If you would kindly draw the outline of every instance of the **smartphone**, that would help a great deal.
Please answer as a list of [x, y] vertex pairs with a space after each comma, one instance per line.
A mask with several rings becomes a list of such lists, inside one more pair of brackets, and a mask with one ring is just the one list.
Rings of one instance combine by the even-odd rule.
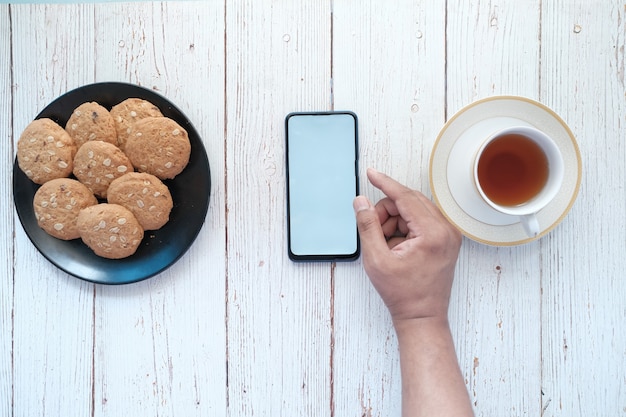
[[356, 114], [349, 111], [334, 111], [330, 112], [300, 112], [287, 114], [285, 121], [286, 134], [287, 206], [288, 251], [291, 261], [343, 261], [354, 260], [359, 257], [360, 248], [355, 216], [352, 205], [353, 200], [359, 192], [358, 169], [358, 123]]

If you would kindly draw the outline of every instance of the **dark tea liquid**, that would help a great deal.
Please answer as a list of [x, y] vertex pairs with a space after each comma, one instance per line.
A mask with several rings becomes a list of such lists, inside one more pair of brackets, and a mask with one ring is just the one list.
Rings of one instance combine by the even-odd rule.
[[478, 180], [483, 191], [488, 198], [495, 203], [504, 206], [518, 206], [530, 200], [538, 194], [547, 182], [549, 170], [547, 157], [539, 146], [533, 141], [519, 134], [506, 134], [496, 139], [486, 146], [479, 160], [477, 170]]

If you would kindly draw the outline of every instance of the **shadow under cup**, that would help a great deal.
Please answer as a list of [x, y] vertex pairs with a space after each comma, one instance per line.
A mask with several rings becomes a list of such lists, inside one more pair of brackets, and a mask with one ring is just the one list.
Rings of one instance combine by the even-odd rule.
[[474, 161], [474, 182], [482, 199], [495, 210], [508, 215], [518, 216], [527, 234], [531, 237], [536, 236], [541, 229], [535, 214], [550, 203], [557, 194], [563, 181], [564, 165], [561, 153], [555, 142], [542, 131], [526, 126], [517, 126], [501, 130], [490, 136], [479, 148]]

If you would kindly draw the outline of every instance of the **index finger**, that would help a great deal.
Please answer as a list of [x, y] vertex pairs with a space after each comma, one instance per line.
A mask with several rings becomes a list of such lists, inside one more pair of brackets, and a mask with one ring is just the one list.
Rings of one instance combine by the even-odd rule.
[[412, 190], [396, 181], [390, 177], [382, 173], [371, 168], [368, 168], [367, 173], [368, 179], [374, 186], [382, 191], [386, 195], [390, 198], [395, 201], [403, 194], [410, 193]]
[[377, 171], [369, 167], [367, 171], [368, 178], [373, 185], [379, 189], [393, 201], [401, 215], [405, 220], [410, 221], [412, 212], [407, 210], [403, 200], [408, 197], [410, 202], [409, 206], [418, 210], [420, 215], [427, 214], [438, 219], [443, 219], [442, 215], [436, 206], [421, 193], [415, 191], [401, 184], [392, 178], [383, 173]]

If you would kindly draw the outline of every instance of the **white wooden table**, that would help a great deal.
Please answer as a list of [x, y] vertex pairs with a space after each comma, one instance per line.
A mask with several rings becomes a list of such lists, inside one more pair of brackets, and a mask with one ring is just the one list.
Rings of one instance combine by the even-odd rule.
[[[537, 242], [515, 247], [489, 247], [466, 239], [460, 253], [450, 312], [459, 361], [478, 416], [622, 416], [626, 414], [626, 7], [618, 0], [377, 1], [337, 0], [313, 1], [222, 1], [65, 4], [0, 4], [0, 127], [2, 163], [0, 221], [0, 416], [399, 416], [400, 382], [396, 339], [386, 310], [363, 272], [361, 263], [293, 265], [286, 256], [285, 219], [284, 115], [293, 110], [350, 109], [360, 116], [361, 170], [370, 165], [431, 196], [427, 174], [430, 150], [443, 123], [464, 106], [480, 98], [505, 94], [525, 96], [551, 106], [569, 125], [579, 142], [584, 171], [580, 194], [569, 215], [552, 233]], [[214, 183], [205, 225], [190, 250], [170, 269], [151, 279], [131, 285], [107, 286], [88, 283], [61, 272], [39, 254], [21, 228], [13, 203], [11, 172], [18, 135], [45, 105], [68, 90], [98, 81], [128, 81], [156, 90], [178, 105], [196, 125], [208, 153]], [[375, 201], [381, 195], [362, 180], [362, 191]]]

